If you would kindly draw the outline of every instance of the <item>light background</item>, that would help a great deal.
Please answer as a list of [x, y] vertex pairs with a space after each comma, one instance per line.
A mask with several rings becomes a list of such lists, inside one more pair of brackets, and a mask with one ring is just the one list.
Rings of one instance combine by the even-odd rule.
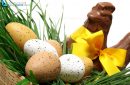
[[[66, 33], [68, 36], [84, 23], [84, 22], [87, 18], [87, 14], [91, 9], [91, 8], [99, 2], [111, 2], [116, 8], [115, 12], [113, 14], [113, 20], [108, 37], [108, 41], [107, 43], [108, 47], [110, 47], [117, 43], [121, 39], [129, 32], [130, 32], [130, 9], [129, 11], [130, 5], [130, 0], [40, 0], [41, 7], [42, 6], [44, 10], [47, 5], [47, 15], [56, 21], [58, 20], [61, 15], [64, 6], [64, 14], [62, 30], [63, 29], [65, 24]], [[35, 11], [33, 14], [34, 21], [35, 20], [36, 20], [38, 28], [41, 29], [43, 29], [43, 24], [40, 19], [36, 13]], [[28, 5], [29, 8], [29, 6], [30, 0], [13, 0], [11, 1], [19, 4]], [[24, 6], [19, 6], [19, 8], [26, 10], [28, 8]], [[130, 67], [130, 62], [129, 65], [126, 67]], [[34, 0], [37, 2], [39, 1], [39, 0]], [[63, 36], [60, 37], [63, 38]]]
[[[41, 1], [43, 5], [44, 1], [48, 4], [48, 12], [49, 16], [54, 17], [52, 18], [58, 19], [61, 13], [62, 7], [63, 5], [64, 7], [64, 23], [66, 28], [66, 32], [68, 36], [69, 35], [73, 32], [80, 26], [82, 25], [87, 18], [87, 14], [96, 3], [101, 2], [111, 2], [116, 8], [115, 12], [113, 14], [113, 20], [108, 37], [108, 41], [107, 43], [108, 47], [110, 47], [119, 42], [119, 40], [121, 40], [129, 31], [130, 33], [130, 9], [129, 11], [130, 5], [130, 0], [41, 0]], [[130, 62], [129, 65], [126, 67], [130, 67]]]
[[113, 20], [108, 37], [108, 46], [111, 46], [115, 44], [121, 39], [122, 39], [124, 35], [125, 36], [126, 33], [130, 32], [130, 9], [129, 11], [130, 5], [130, 0], [41, 0], [41, 4], [47, 3], [48, 5], [47, 9], [48, 11], [49, 16], [50, 16], [57, 19], [61, 16], [62, 8], [63, 5], [64, 7], [64, 20], [63, 18], [65, 26], [67, 35], [71, 34], [72, 32], [84, 23], [84, 22], [87, 18], [87, 14], [96, 3], [101, 2], [111, 2], [116, 8], [115, 12], [113, 14]]
[[[66, 31], [66, 33], [68, 36], [84, 23], [84, 22], [87, 18], [87, 14], [96, 3], [101, 2], [111, 2], [116, 8], [115, 12], [113, 14], [113, 20], [108, 37], [108, 45], [109, 47], [115, 44], [121, 39], [125, 36], [126, 33], [130, 32], [130, 9], [129, 11], [130, 5], [130, 0], [40, 0], [41, 5], [43, 8], [44, 9], [47, 5], [47, 12], [48, 16], [49, 16], [56, 21], [58, 20], [61, 15], [62, 10], [63, 12], [63, 6], [64, 8], [64, 12], [63, 25], [65, 25]], [[40, 29], [41, 29], [42, 22], [41, 24], [39, 21], [39, 17], [34, 13], [33, 15], [35, 20], [36, 20]], [[11, 1], [18, 2], [24, 2], [29, 3], [30, 0], [13, 0]], [[34, 0], [37, 1], [39, 0]]]

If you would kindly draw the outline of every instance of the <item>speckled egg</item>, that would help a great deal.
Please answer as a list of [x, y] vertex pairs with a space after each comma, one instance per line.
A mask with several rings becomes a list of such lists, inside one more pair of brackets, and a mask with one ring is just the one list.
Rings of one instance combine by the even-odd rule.
[[55, 40], [47, 40], [47, 42], [53, 46], [57, 51], [58, 55], [61, 56], [62, 54], [62, 47], [60, 43]]
[[82, 60], [78, 57], [74, 55], [70, 54], [65, 54], [67, 55], [63, 55], [60, 57], [61, 67], [60, 78], [66, 82], [76, 82], [80, 80], [81, 80], [85, 73], [85, 66]]
[[23, 49], [25, 42], [29, 40], [30, 39], [35, 39], [38, 37], [36, 35], [31, 29], [24, 25], [20, 23], [14, 22], [10, 22], [12, 23], [8, 23], [5, 28], [7, 29], [5, 30], [7, 30], [14, 41], [21, 49]]
[[[88, 75], [92, 69], [91, 65], [92, 67], [93, 65], [92, 60], [88, 58], [79, 58], [79, 57], [72, 54], [64, 54], [66, 55], [62, 55], [60, 58], [61, 66], [60, 78], [66, 82], [72, 83], [80, 81], [84, 77]], [[81, 60], [84, 59], [86, 60]]]
[[58, 55], [56, 49], [51, 45], [47, 42], [39, 39], [33, 39], [29, 40], [25, 43], [24, 47], [24, 51], [29, 57], [33, 55], [38, 52], [44, 51], [53, 52], [57, 57]]
[[37, 80], [42, 83], [43, 82], [50, 81], [56, 79], [60, 72], [61, 66], [59, 58], [53, 53], [51, 52], [45, 51], [41, 51], [43, 52], [39, 52], [32, 56], [28, 61], [25, 68], [26, 74], [29, 75], [29, 71], [32, 70]]
[[84, 77], [88, 76], [91, 72], [94, 67], [93, 62], [90, 58], [86, 57], [80, 57], [82, 60], [85, 66], [85, 72]]

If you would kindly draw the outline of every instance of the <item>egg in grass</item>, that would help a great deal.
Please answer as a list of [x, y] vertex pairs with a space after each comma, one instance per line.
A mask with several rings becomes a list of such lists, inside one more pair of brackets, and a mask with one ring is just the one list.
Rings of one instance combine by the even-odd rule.
[[31, 69], [34, 74], [37, 80], [42, 83], [43, 82], [54, 80], [58, 77], [61, 69], [61, 64], [59, 59], [54, 53], [46, 51], [43, 51], [39, 52], [33, 55], [28, 61], [25, 68], [26, 76], [27, 74], [28, 76]]
[[86, 57], [82, 58], [79, 58], [78, 56], [71, 54], [64, 54], [66, 55], [62, 55], [60, 58], [61, 66], [60, 78], [64, 81], [66, 82], [73, 83], [77, 82], [81, 80], [88, 75], [90, 75], [88, 74], [92, 71], [93, 67], [93, 63], [92, 60]]
[[28, 27], [20, 23], [16, 22], [11, 22], [7, 24], [6, 27], [5, 27], [8, 32], [16, 44], [22, 49], [23, 49], [25, 42], [31, 39], [36, 39], [37, 37], [35, 33]]
[[55, 48], [50, 44], [46, 41], [45, 41], [38, 39], [31, 39], [27, 41], [24, 46], [24, 51], [28, 56], [29, 59], [30, 57], [38, 52], [45, 51], [51, 52], [55, 54], [57, 57], [58, 55], [58, 54]]
[[58, 56], [61, 56], [62, 54], [62, 47], [60, 43], [58, 41], [54, 40], [48, 40], [46, 41], [50, 44], [57, 50]]

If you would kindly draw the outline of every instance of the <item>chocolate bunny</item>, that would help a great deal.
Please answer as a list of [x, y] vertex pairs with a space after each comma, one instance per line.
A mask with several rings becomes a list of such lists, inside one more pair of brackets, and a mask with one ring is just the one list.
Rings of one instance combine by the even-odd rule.
[[103, 48], [106, 48], [107, 46], [107, 37], [112, 21], [112, 13], [114, 12], [115, 8], [111, 3], [105, 2], [99, 2], [101, 3], [97, 3], [97, 5], [93, 7], [91, 11], [89, 12], [87, 16], [88, 16], [88, 18], [85, 22], [84, 25], [88, 30], [92, 32], [96, 32], [100, 30], [103, 30], [104, 34], [105, 39], [104, 37], [104, 43]]
[[[112, 3], [106, 2], [101, 2], [97, 3], [87, 15], [88, 19], [85, 21], [83, 26], [87, 28], [90, 32], [96, 32], [100, 30], [103, 30], [104, 34], [104, 44], [102, 48], [103, 49], [107, 47], [107, 36], [109, 32], [112, 21], [112, 13], [113, 13], [115, 9], [114, 5], [110, 4]], [[111, 47], [114, 48], [122, 48], [127, 50], [127, 54], [126, 58], [125, 65], [126, 66], [130, 60], [130, 33], [128, 33], [120, 42], [115, 45]], [[98, 60], [99, 59], [94, 60], [95, 66], [95, 67], [99, 69], [100, 67], [101, 69], [101, 66]], [[69, 49], [71, 44], [73, 42], [74, 42], [71, 38], [68, 38], [67, 45]]]
[[[115, 8], [111, 3], [107, 2], [99, 2], [101, 3], [97, 3], [97, 5], [93, 7], [91, 11], [87, 14], [88, 19], [85, 21], [83, 26], [91, 32], [96, 32], [100, 30], [103, 30], [104, 34], [104, 43], [102, 49], [106, 48], [107, 46], [107, 37], [112, 21], [112, 13], [114, 12]], [[102, 68], [98, 59], [96, 59], [95, 61], [94, 59], [95, 68], [100, 69]], [[71, 47], [71, 43], [75, 42], [70, 38], [67, 39], [67, 45], [69, 49]]]
[[[91, 32], [96, 32], [100, 30], [103, 30], [105, 38], [104, 39], [104, 43], [103, 48], [106, 48], [107, 47], [106, 43], [107, 45], [107, 37], [112, 21], [112, 13], [114, 12], [115, 8], [111, 3], [107, 2], [99, 2], [101, 3], [97, 3], [97, 5], [93, 7], [91, 11], [89, 12], [87, 16], [89, 18], [85, 21], [84, 26], [85, 27]], [[71, 38], [68, 38], [67, 45], [69, 49], [71, 44], [73, 42], [74, 42]]]

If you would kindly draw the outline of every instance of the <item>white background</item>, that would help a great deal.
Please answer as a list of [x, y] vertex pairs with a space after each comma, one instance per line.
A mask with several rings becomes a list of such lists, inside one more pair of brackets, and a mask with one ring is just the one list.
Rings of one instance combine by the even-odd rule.
[[[84, 23], [84, 22], [87, 18], [87, 14], [91, 9], [94, 6], [99, 2], [111, 2], [116, 8], [115, 12], [113, 14], [113, 20], [108, 37], [108, 43], [107, 41], [108, 47], [110, 47], [117, 43], [121, 39], [129, 32], [130, 32], [130, 9], [129, 11], [130, 5], [130, 0], [40, 0], [40, 3], [44, 10], [47, 5], [47, 15], [56, 21], [59, 19], [63, 10], [63, 6], [64, 8], [64, 12], [63, 25], [62, 30], [65, 24], [66, 33], [68, 36]], [[40, 21], [40, 19], [36, 13], [33, 13], [33, 18], [36, 20], [38, 28], [41, 29], [43, 29], [42, 24], [43, 26], [43, 23], [38, 21]], [[30, 0], [11, 0], [14, 2], [19, 2], [23, 4], [29, 4]], [[20, 6], [19, 7], [19, 8], [26, 9], [26, 7]], [[130, 67], [130, 64], [127, 66]], [[35, 0], [35, 1], [39, 1], [39, 0]]]
[[[87, 18], [87, 14], [96, 3], [101, 2], [111, 2], [116, 8], [115, 12], [113, 14], [113, 20], [108, 37], [108, 46], [111, 46], [115, 44], [126, 35], [126, 33], [130, 32], [130, 9], [129, 11], [130, 5], [130, 0], [40, 0], [41, 5], [44, 9], [45, 8], [47, 4], [47, 12], [48, 16], [49, 16], [56, 21], [57, 21], [60, 16], [63, 9], [62, 8], [64, 5], [64, 12], [63, 25], [65, 25], [66, 30], [66, 34], [69, 35], [73, 32], [84, 23], [84, 22]], [[34, 13], [34, 17], [35, 19], [39, 24], [39, 21], [36, 15]], [[14, 1], [19, 1], [17, 0], [11, 0]], [[20, 0], [23, 1], [28, 1], [26, 0]], [[37, 1], [39, 0], [34, 0]]]
[[116, 8], [115, 12], [113, 14], [113, 20], [108, 37], [108, 46], [111, 46], [115, 44], [121, 39], [122, 39], [124, 35], [125, 36], [126, 33], [130, 32], [130, 9], [129, 11], [130, 5], [130, 0], [41, 0], [41, 4], [47, 3], [48, 4], [47, 11], [48, 9], [48, 13], [50, 17], [59, 18], [61, 14], [62, 10], [62, 6], [64, 6], [64, 23], [66, 28], [66, 32], [68, 35], [72, 33], [75, 29], [82, 25], [87, 18], [87, 14], [96, 3], [101, 2], [108, 1], [106, 2], [111, 2]]
[[[60, 16], [61, 12], [61, 7], [64, 6], [64, 23], [66, 28], [66, 32], [68, 36], [69, 35], [76, 29], [84, 23], [84, 22], [87, 18], [87, 14], [96, 3], [101, 2], [108, 1], [106, 2], [111, 2], [116, 8], [115, 12], [113, 14], [113, 20], [108, 37], [108, 41], [107, 43], [108, 47], [110, 47], [119, 42], [119, 40], [121, 40], [129, 31], [130, 33], [130, 9], [129, 11], [130, 5], [130, 0], [45, 0], [48, 4], [48, 12], [51, 17], [58, 18]], [[40, 0], [42, 1], [43, 4], [44, 2], [44, 0]], [[130, 63], [129, 65], [126, 67], [130, 67]]]

